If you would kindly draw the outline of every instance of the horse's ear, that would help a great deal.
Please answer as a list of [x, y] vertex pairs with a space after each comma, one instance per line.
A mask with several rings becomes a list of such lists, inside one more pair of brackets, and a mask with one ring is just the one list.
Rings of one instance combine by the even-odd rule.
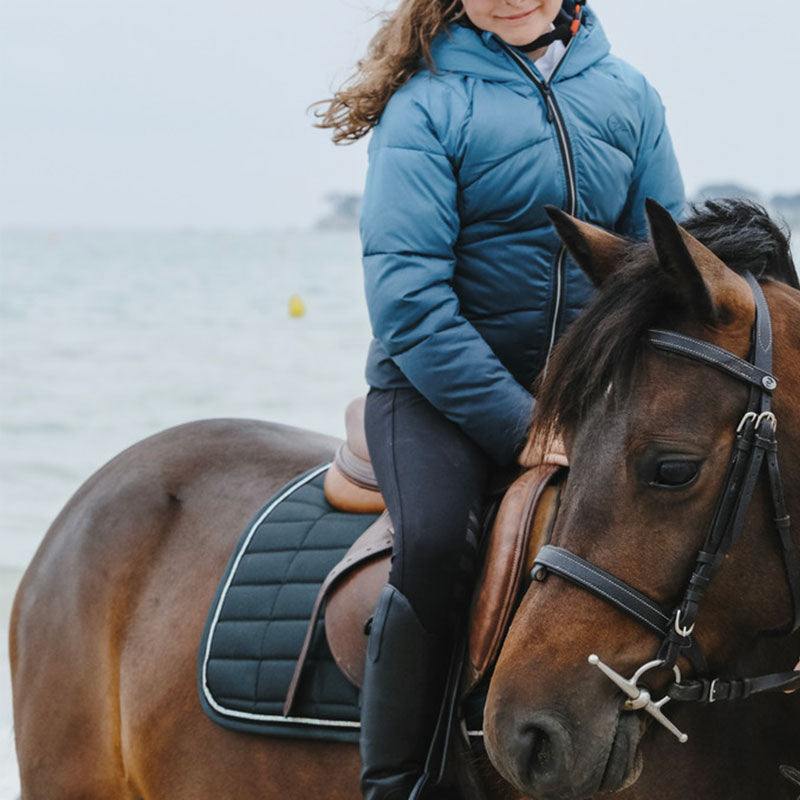
[[545, 209], [562, 241], [576, 262], [592, 281], [595, 286], [599, 286], [615, 271], [628, 244], [626, 240], [598, 227], [582, 221], [549, 204]]
[[649, 197], [645, 203], [653, 244], [662, 268], [667, 271], [680, 295], [697, 319], [711, 322], [743, 314], [751, 318], [755, 310], [752, 294], [745, 280], [730, 269], [704, 245], [676, 223], [668, 211]]

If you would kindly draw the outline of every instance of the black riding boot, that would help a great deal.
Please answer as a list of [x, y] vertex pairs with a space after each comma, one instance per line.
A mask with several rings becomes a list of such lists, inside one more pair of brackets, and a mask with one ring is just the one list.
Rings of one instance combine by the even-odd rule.
[[387, 584], [381, 592], [371, 627], [362, 692], [360, 745], [362, 764], [361, 787], [365, 800], [408, 800], [423, 772], [440, 705], [447, 668], [449, 649], [446, 638], [433, 636], [424, 629], [406, 597], [394, 587]]

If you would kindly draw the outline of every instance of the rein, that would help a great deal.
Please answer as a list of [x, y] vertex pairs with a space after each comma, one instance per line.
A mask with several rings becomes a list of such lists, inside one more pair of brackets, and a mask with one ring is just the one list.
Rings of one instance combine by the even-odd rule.
[[[669, 700], [707, 702], [741, 699], [760, 692], [785, 691], [800, 687], [800, 672], [779, 673], [752, 678], [722, 679], [710, 676], [707, 662], [693, 634], [701, 600], [730, 550], [740, 538], [757, 481], [766, 465], [776, 528], [781, 544], [786, 575], [792, 598], [793, 620], [782, 633], [789, 635], [800, 628], [800, 566], [792, 545], [790, 523], [777, 457], [777, 420], [771, 409], [771, 395], [779, 383], [772, 374], [772, 330], [768, 306], [757, 280], [748, 272], [744, 275], [754, 296], [756, 312], [748, 361], [715, 345], [674, 332], [650, 328], [645, 339], [655, 348], [705, 363], [749, 385], [750, 391], [747, 407], [736, 429], [735, 440], [723, 485], [706, 538], [697, 555], [696, 564], [679, 603], [669, 611], [622, 580], [564, 548], [545, 544], [535, 559], [532, 577], [541, 582], [551, 572], [606, 600], [663, 638], [655, 659], [639, 668], [628, 681], [593, 655], [588, 658], [628, 696], [625, 710], [645, 710], [683, 742], [689, 738], [665, 718], [660, 708]], [[637, 684], [646, 671], [658, 668], [672, 670], [675, 678], [662, 699], [654, 703], [647, 690]], [[685, 655], [698, 678], [683, 681], [676, 661]]]

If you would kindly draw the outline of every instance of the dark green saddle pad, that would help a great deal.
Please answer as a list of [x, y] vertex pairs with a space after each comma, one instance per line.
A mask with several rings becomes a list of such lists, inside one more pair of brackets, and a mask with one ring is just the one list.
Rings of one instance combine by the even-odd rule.
[[338, 563], [358, 536], [376, 519], [378, 515], [344, 513], [333, 508], [324, 497], [323, 482], [327, 466], [319, 467], [297, 478], [271, 499], [249, 524], [231, 556], [210, 609], [199, 650], [198, 685], [202, 707], [213, 721], [238, 731], [282, 736], [357, 741], [359, 736], [358, 691], [336, 666], [325, 639], [323, 618], [318, 622], [291, 717], [283, 716], [283, 706], [319, 589], [329, 571]]

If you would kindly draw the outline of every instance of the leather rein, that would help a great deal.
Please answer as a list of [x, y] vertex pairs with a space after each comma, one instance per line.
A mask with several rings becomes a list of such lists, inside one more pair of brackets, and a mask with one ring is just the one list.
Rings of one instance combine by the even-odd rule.
[[[660, 709], [668, 700], [710, 702], [741, 699], [760, 692], [785, 691], [800, 687], [800, 672], [779, 673], [752, 678], [721, 679], [710, 675], [705, 657], [693, 634], [701, 600], [727, 555], [743, 533], [746, 515], [759, 477], [765, 464], [774, 512], [774, 523], [778, 534], [793, 605], [793, 620], [782, 633], [788, 635], [800, 629], [800, 566], [792, 545], [790, 523], [777, 457], [777, 421], [770, 407], [772, 394], [778, 384], [772, 373], [772, 330], [768, 306], [757, 280], [748, 272], [744, 275], [754, 296], [756, 312], [748, 361], [715, 345], [674, 332], [650, 328], [645, 339], [656, 348], [707, 364], [749, 385], [749, 402], [737, 428], [723, 486], [704, 542], [697, 555], [695, 566], [681, 599], [673, 610], [666, 609], [622, 580], [568, 550], [548, 544], [542, 547], [535, 560], [531, 577], [541, 582], [551, 572], [585, 589], [623, 611], [663, 638], [655, 659], [642, 666], [628, 681], [593, 655], [588, 659], [627, 695], [626, 710], [645, 710], [671, 731], [681, 742], [689, 738], [666, 719]], [[646, 689], [637, 684], [646, 671], [658, 668], [672, 670], [675, 678], [660, 701], [654, 702]], [[683, 681], [676, 663], [680, 655], [686, 656], [697, 678]]]

